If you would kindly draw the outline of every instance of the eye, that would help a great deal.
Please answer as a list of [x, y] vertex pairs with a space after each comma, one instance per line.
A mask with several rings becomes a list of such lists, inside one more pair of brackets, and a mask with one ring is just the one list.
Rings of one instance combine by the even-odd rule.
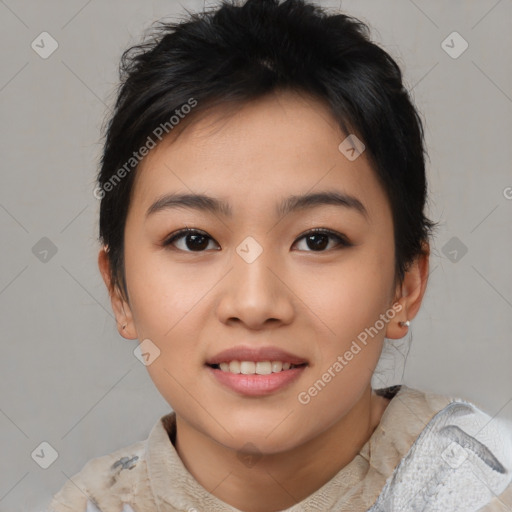
[[[163, 242], [164, 247], [175, 245], [177, 249], [189, 252], [203, 252], [208, 246], [208, 240], [214, 241], [204, 232], [199, 230], [188, 228], [186, 228], [174, 233]], [[184, 239], [184, 242], [181, 247], [177, 247], [176, 242], [181, 240]]]
[[[187, 252], [202, 252], [207, 249], [210, 241], [215, 241], [206, 233], [200, 230], [189, 228], [184, 228], [170, 235], [162, 244], [164, 247], [173, 246], [179, 250]], [[331, 230], [320, 228], [316, 228], [309, 231], [298, 238], [294, 245], [303, 239], [305, 239], [307, 247], [314, 252], [325, 252], [325, 248], [329, 245], [329, 240], [335, 240], [334, 248], [349, 247], [353, 245], [345, 235]], [[177, 242], [182, 242], [180, 247]]]
[[325, 252], [324, 250], [329, 244], [329, 239], [334, 239], [336, 242], [335, 248], [351, 247], [353, 245], [346, 236], [328, 229], [320, 228], [316, 228], [309, 231], [300, 237], [297, 241], [305, 239], [307, 246], [312, 249], [313, 252]]

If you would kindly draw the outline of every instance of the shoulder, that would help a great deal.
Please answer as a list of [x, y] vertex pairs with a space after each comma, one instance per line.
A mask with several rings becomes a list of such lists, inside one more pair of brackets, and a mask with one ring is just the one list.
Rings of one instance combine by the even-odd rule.
[[103, 456], [93, 458], [86, 463], [79, 473], [73, 475], [53, 498], [48, 512], [83, 512], [96, 511], [101, 504], [101, 512], [121, 512], [124, 507], [119, 490], [136, 488], [145, 472], [145, 442], [141, 441]]
[[[148, 440], [155, 432], [161, 435], [162, 440], [165, 434], [164, 421], [169, 414], [158, 420], [147, 439], [117, 450], [109, 454], [94, 458], [88, 461], [78, 473], [72, 476], [54, 496], [46, 512], [132, 512], [131, 506], [141, 503], [152, 504], [152, 496], [149, 481], [147, 466], [147, 446]], [[140, 508], [135, 509], [139, 512]]]
[[510, 422], [497, 418], [493, 418], [474, 404], [461, 398], [423, 392], [406, 387], [397, 394], [393, 400], [400, 399], [406, 405], [427, 413], [423, 418], [431, 417], [424, 424], [419, 435], [387, 481], [379, 497], [370, 511], [375, 512], [393, 510], [420, 510], [431, 511], [444, 510], [457, 511], [498, 510], [502, 509], [481, 508], [490, 504], [495, 497], [503, 493], [511, 493], [509, 489], [512, 479], [512, 426]]

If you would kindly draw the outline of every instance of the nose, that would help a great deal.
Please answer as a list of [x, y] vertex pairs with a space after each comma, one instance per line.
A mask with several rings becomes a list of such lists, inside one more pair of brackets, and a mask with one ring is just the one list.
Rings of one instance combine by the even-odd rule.
[[293, 293], [282, 268], [276, 260], [276, 256], [270, 251], [263, 251], [254, 261], [246, 260], [237, 253], [233, 259], [233, 268], [222, 282], [220, 290], [221, 297], [217, 307], [217, 313], [219, 320], [226, 324], [240, 322], [248, 329], [257, 330], [272, 324], [277, 327], [283, 324], [288, 324], [292, 321], [294, 314]]

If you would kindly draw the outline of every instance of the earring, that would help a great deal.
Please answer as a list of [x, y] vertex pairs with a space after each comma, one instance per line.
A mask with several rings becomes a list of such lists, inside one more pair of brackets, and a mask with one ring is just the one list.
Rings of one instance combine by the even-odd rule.
[[127, 325], [125, 323], [122, 327], [123, 331], [125, 329]]
[[402, 327], [409, 327], [410, 325], [410, 321], [408, 320], [404, 322], [399, 322], [399, 326]]

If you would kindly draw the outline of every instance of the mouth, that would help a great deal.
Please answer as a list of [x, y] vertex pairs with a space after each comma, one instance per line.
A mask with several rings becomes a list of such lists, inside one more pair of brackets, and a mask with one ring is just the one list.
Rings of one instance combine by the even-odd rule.
[[263, 396], [276, 393], [285, 389], [293, 382], [300, 377], [309, 365], [309, 362], [305, 359], [275, 347], [262, 347], [238, 346], [221, 352], [206, 361], [205, 366], [213, 380], [222, 387], [243, 396], [252, 397]]
[[246, 361], [232, 360], [214, 364], [207, 364], [210, 368], [233, 374], [254, 375], [269, 375], [274, 373], [278, 373], [302, 367], [307, 366], [307, 363], [294, 364], [284, 361]]

